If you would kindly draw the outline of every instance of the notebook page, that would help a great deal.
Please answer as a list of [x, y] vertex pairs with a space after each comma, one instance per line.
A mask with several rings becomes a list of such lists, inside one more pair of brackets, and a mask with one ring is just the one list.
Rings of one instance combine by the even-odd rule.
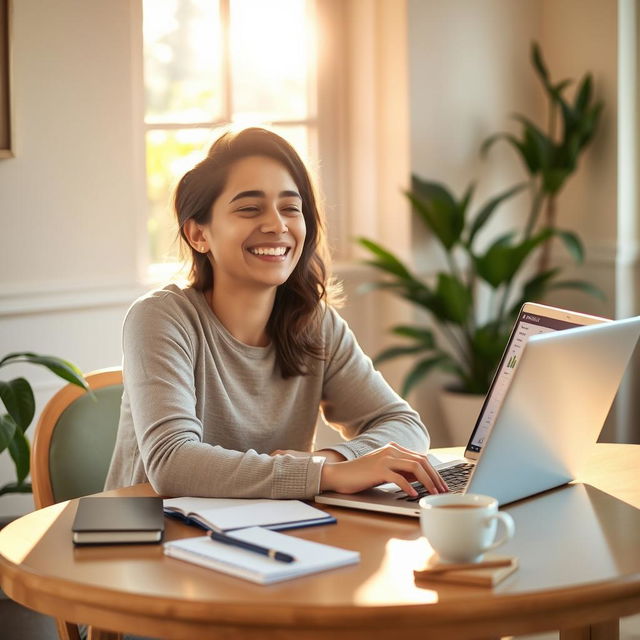
[[202, 516], [216, 528], [220, 530], [225, 531], [255, 526], [267, 526], [285, 523], [303, 522], [328, 517], [327, 513], [298, 500], [289, 500], [277, 501], [273, 500], [251, 505], [232, 506], [224, 508], [201, 511]]
[[209, 510], [238, 506], [245, 506], [263, 503], [269, 503], [274, 501], [264, 499], [217, 498], [196, 497], [178, 497], [163, 500], [163, 508], [170, 508], [179, 510], [185, 514], [192, 513], [202, 513]]
[[165, 554], [240, 577], [255, 582], [266, 584], [356, 563], [360, 560], [360, 554], [356, 552], [289, 536], [258, 527], [254, 527], [233, 532], [234, 537], [266, 547], [289, 553], [297, 559], [291, 563], [282, 563], [257, 553], [212, 540], [206, 536], [172, 541], [164, 544]]

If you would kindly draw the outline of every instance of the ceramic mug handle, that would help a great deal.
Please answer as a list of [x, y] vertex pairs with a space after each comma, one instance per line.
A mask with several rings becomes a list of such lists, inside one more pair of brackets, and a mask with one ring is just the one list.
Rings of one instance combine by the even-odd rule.
[[500, 521], [503, 525], [504, 529], [503, 535], [501, 536], [491, 544], [489, 546], [485, 547], [483, 551], [491, 550], [497, 548], [508, 540], [512, 538], [515, 532], [515, 525], [513, 519], [509, 514], [503, 512], [499, 512], [489, 516], [486, 521], [490, 521], [495, 519]]

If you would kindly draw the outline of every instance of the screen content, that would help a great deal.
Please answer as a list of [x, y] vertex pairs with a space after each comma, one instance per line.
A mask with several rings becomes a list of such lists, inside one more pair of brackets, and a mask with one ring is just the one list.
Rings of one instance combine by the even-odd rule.
[[521, 312], [506, 348], [496, 374], [493, 380], [472, 435], [468, 450], [476, 452], [480, 451], [494, 423], [507, 391], [512, 380], [528, 338], [532, 335], [576, 327], [581, 325], [526, 312]]

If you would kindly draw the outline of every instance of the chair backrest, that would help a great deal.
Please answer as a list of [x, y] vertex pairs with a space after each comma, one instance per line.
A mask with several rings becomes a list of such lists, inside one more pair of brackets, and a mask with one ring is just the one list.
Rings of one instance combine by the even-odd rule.
[[106, 369], [87, 374], [85, 378], [94, 393], [90, 394], [75, 385], [68, 384], [55, 394], [43, 409], [36, 428], [31, 457], [31, 475], [35, 507], [40, 508], [68, 499], [102, 491], [115, 444], [123, 388], [121, 369]]

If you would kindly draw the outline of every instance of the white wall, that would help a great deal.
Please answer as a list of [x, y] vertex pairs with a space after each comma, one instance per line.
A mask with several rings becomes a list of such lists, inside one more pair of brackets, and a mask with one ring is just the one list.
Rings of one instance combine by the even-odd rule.
[[[138, 254], [141, 202], [144, 207], [144, 186], [141, 179], [141, 125], [138, 97], [132, 90], [139, 82], [136, 58], [139, 54], [138, 5], [131, 1], [87, 2], [83, 0], [58, 0], [54, 3], [37, 0], [13, 1], [13, 94], [16, 158], [0, 161], [0, 354], [24, 350], [54, 354], [72, 360], [85, 371], [120, 364], [120, 327], [125, 309], [144, 288], [138, 284]], [[33, 384], [39, 408], [62, 383], [45, 369], [14, 365], [0, 371], [4, 379], [24, 374]], [[29, 496], [6, 496], [0, 499], [0, 515], [23, 512], [31, 502]], [[13, 479], [13, 467], [6, 450], [0, 457], [0, 485]]]
[[[616, 188], [616, 134], [617, 50], [616, 3], [595, 0], [462, 0], [409, 0], [412, 171], [422, 176], [443, 181], [459, 195], [473, 178], [481, 181], [475, 197], [476, 207], [491, 195], [524, 178], [515, 153], [503, 143], [493, 147], [487, 160], [481, 160], [477, 151], [485, 137], [502, 129], [517, 131], [509, 115], [518, 112], [540, 122], [545, 112], [544, 97], [529, 60], [530, 41], [538, 40], [555, 81], [565, 77], [580, 78], [587, 69], [593, 72], [598, 95], [607, 102], [599, 133], [581, 164], [579, 174], [570, 181], [558, 201], [559, 223], [578, 232], [587, 248], [587, 263], [579, 269], [569, 268], [566, 276], [586, 278], [598, 284], [609, 296], [605, 304], [581, 295], [555, 295], [550, 302], [612, 317], [615, 313]], [[444, 434], [434, 393], [441, 380], [432, 377], [411, 398], [434, 433], [436, 444]], [[432, 272], [442, 258], [421, 228], [415, 227], [413, 236], [415, 260], [425, 273]], [[496, 228], [516, 228], [528, 208], [528, 198], [523, 194], [501, 209], [487, 235], [493, 238]], [[568, 266], [562, 250], [554, 257], [559, 263]]]

